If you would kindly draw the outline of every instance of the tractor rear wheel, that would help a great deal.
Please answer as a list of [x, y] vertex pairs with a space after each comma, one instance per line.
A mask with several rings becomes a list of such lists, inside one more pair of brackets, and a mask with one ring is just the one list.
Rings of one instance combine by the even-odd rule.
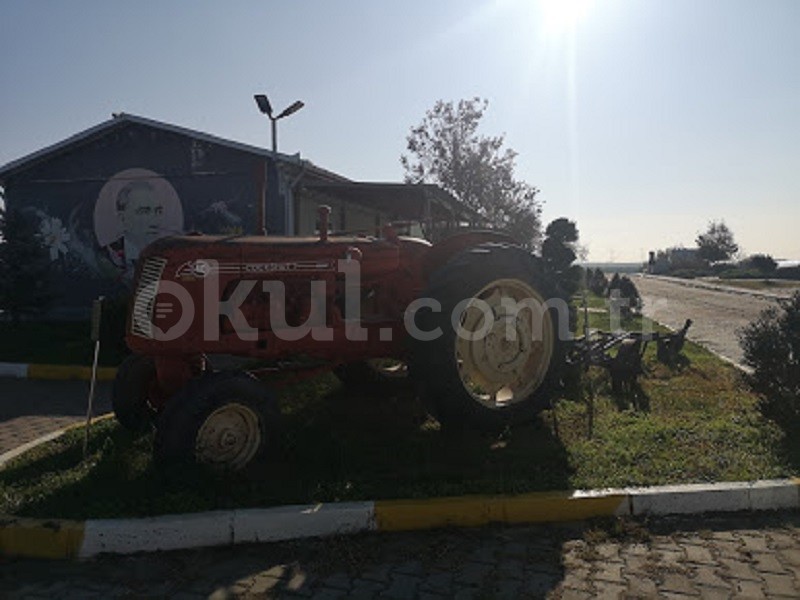
[[[413, 345], [411, 372], [422, 399], [443, 425], [467, 425], [492, 431], [532, 419], [547, 404], [559, 374], [562, 355], [556, 311], [546, 302], [557, 297], [556, 288], [543, 273], [539, 260], [524, 249], [506, 244], [491, 243], [478, 246], [462, 252], [431, 275], [425, 297], [439, 302], [442, 310], [420, 309], [415, 318], [415, 323], [421, 332], [442, 332], [425, 340], [412, 333]], [[568, 313], [565, 302], [562, 313]]]
[[145, 431], [153, 422], [155, 412], [150, 401], [157, 388], [156, 370], [153, 358], [149, 356], [133, 354], [127, 357], [119, 367], [112, 388], [112, 407], [117, 420], [122, 426], [130, 431], [138, 433]]
[[264, 385], [253, 377], [243, 373], [212, 373], [191, 381], [171, 400], [159, 418], [154, 447], [156, 460], [160, 462], [194, 462], [207, 465], [219, 470], [236, 471], [243, 469], [265, 453], [267, 448], [276, 446], [279, 435], [280, 414], [274, 397]]

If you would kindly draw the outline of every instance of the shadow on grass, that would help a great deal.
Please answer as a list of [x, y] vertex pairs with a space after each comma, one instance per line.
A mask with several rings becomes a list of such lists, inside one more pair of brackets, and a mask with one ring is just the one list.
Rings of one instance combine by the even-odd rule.
[[645, 371], [642, 376], [646, 378], [665, 379], [669, 379], [681, 375], [695, 375], [705, 380], [709, 380], [709, 375], [688, 356], [686, 351], [682, 351], [670, 362], [666, 362], [656, 359], [656, 349], [648, 348], [643, 362]]
[[81, 438], [74, 435], [63, 440], [61, 450], [11, 468], [0, 475], [4, 497], [2, 511], [26, 515], [71, 518], [132, 516], [285, 504], [456, 495], [478, 493], [516, 493], [540, 490], [568, 489], [570, 470], [566, 451], [542, 420], [492, 437], [472, 431], [444, 433], [435, 421], [428, 418], [409, 390], [402, 387], [386, 387], [381, 392], [348, 392], [330, 376], [282, 390], [282, 405], [286, 426], [281, 450], [242, 473], [225, 475], [212, 473], [201, 467], [157, 468], [150, 459], [151, 435], [133, 437], [111, 421], [94, 431], [88, 463], [81, 464]]
[[679, 353], [676, 357], [669, 362], [660, 362], [663, 364], [674, 374], [679, 374], [692, 367], [692, 360], [683, 353]]
[[613, 400], [615, 405], [618, 410], [622, 410], [631, 409], [642, 412], [648, 412], [650, 409], [650, 398], [642, 387], [638, 378], [629, 382], [620, 390], [611, 392], [610, 396]]

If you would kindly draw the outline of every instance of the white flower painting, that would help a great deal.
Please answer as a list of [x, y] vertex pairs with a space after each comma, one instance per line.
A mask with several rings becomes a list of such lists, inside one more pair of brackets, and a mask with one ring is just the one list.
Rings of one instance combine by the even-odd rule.
[[62, 253], [66, 256], [67, 250], [66, 242], [70, 241], [70, 236], [67, 231], [63, 226], [60, 218], [52, 217], [44, 217], [40, 224], [40, 234], [45, 245], [49, 250], [51, 262], [57, 260]]

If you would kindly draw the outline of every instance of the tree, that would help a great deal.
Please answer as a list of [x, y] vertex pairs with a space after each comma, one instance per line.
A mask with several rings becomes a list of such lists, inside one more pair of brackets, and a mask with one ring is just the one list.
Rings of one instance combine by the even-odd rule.
[[579, 290], [583, 274], [581, 267], [573, 264], [577, 257], [576, 250], [579, 235], [577, 227], [574, 222], [562, 217], [554, 220], [547, 227], [541, 249], [541, 256], [546, 270], [555, 276], [564, 292], [570, 297]]
[[575, 249], [579, 234], [575, 223], [562, 217], [550, 222], [545, 231], [545, 238], [541, 250], [542, 258], [550, 270], [557, 272], [564, 271], [574, 262], [577, 257]]
[[699, 251], [700, 258], [710, 261], [728, 260], [740, 250], [734, 240], [733, 233], [723, 221], [716, 222], [712, 220], [709, 224], [705, 233], [699, 235], [696, 240]]
[[485, 136], [478, 133], [478, 128], [489, 103], [479, 98], [468, 100], [461, 100], [456, 104], [439, 100], [426, 114], [421, 124], [412, 128], [407, 138], [408, 155], [401, 155], [401, 163], [405, 171], [405, 180], [412, 183], [425, 182], [438, 184], [479, 215], [492, 227], [506, 231], [527, 246], [537, 245], [541, 235], [541, 204], [536, 197], [539, 190], [530, 184], [516, 179], [514, 175], [516, 152], [504, 146], [504, 136]]
[[599, 296], [604, 296], [609, 285], [608, 279], [600, 267], [597, 267], [593, 272], [590, 268], [590, 274], [587, 274], [587, 284], [590, 290], [595, 294]]
[[27, 214], [11, 210], [0, 210], [0, 236], [3, 240], [0, 244], [0, 309], [6, 311], [16, 323], [22, 316], [40, 314], [49, 307], [53, 297], [50, 287], [50, 263], [49, 254], [40, 237], [36, 220]]
[[773, 258], [773, 257], [767, 254], [753, 254], [746, 260], [747, 264], [753, 268], [764, 274], [772, 274], [777, 268], [777, 263]]
[[633, 281], [627, 276], [620, 276], [619, 273], [615, 273], [607, 287], [606, 293], [609, 298], [616, 299], [622, 317], [628, 318], [641, 309], [642, 304], [641, 297]]
[[609, 283], [607, 287], [606, 292], [607, 296], [610, 296], [611, 292], [616, 289], [617, 291], [620, 287], [620, 277], [619, 273], [615, 273]]

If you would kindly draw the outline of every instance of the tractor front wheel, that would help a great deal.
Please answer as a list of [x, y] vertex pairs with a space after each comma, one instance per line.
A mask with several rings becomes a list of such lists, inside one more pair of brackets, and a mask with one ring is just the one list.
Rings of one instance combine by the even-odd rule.
[[243, 373], [213, 373], [191, 381], [171, 400], [159, 418], [155, 442], [155, 459], [160, 462], [194, 462], [207, 465], [219, 470], [236, 471], [243, 469], [263, 454], [267, 448], [275, 446], [279, 435], [280, 414], [274, 397], [261, 382]]

